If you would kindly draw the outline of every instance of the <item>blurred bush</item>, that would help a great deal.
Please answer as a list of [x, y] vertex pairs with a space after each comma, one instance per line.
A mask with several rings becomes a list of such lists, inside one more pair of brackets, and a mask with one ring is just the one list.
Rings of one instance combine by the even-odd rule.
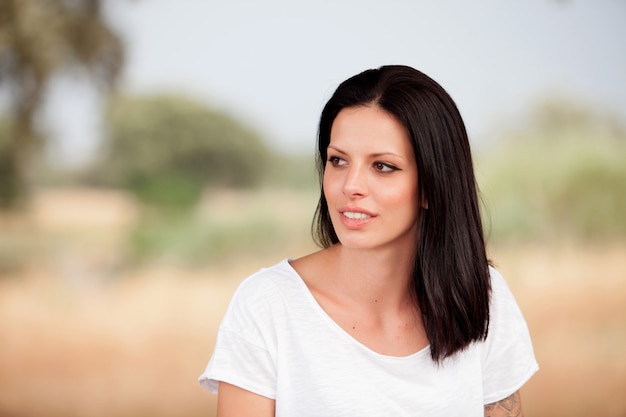
[[583, 240], [622, 239], [626, 237], [626, 131], [617, 118], [607, 114], [601, 114], [564, 100], [555, 99], [538, 106], [521, 129], [504, 136], [503, 140], [492, 149], [479, 155], [477, 161], [479, 180], [485, 203], [485, 223], [491, 238], [502, 241], [547, 240]]
[[196, 203], [204, 190], [211, 187], [252, 187], [262, 183], [272, 156], [258, 134], [231, 117], [190, 98], [179, 95], [158, 95], [143, 97], [118, 97], [111, 102], [107, 113], [106, 138], [102, 157], [88, 175], [89, 181], [96, 184], [128, 189], [134, 193], [145, 203], [168, 207], [188, 207]]
[[233, 256], [251, 255], [274, 250], [284, 244], [287, 227], [274, 216], [267, 216], [259, 213], [255, 215], [245, 215], [239, 218], [227, 220], [217, 217], [205, 219], [185, 215], [169, 216], [167, 221], [152, 217], [145, 218], [135, 227], [130, 235], [130, 262], [137, 263], [158, 261], [190, 266], [224, 261]]
[[[230, 208], [226, 217], [213, 214], [198, 216], [199, 207], [224, 195], [224, 190], [236, 190], [253, 195], [258, 188], [299, 189], [306, 193], [314, 188], [315, 173], [312, 156], [292, 156], [277, 154], [267, 147], [256, 131], [224, 113], [184, 95], [161, 94], [141, 97], [117, 97], [110, 102], [106, 117], [106, 130], [101, 157], [86, 173], [82, 173], [75, 183], [125, 189], [134, 194], [140, 203], [141, 215], [128, 234], [129, 261], [141, 263], [162, 260], [185, 264], [195, 264], [224, 259], [236, 251], [257, 252], [284, 243], [285, 228], [276, 212], [278, 202], [274, 202], [273, 210], [261, 209], [267, 201], [272, 208], [271, 197], [246, 201]], [[231, 218], [232, 212], [240, 215]]]

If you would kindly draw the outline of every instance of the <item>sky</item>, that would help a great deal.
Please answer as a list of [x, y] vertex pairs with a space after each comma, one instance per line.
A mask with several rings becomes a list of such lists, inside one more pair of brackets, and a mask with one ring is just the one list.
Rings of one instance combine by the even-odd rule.
[[[506, 124], [523, 116], [534, 104], [549, 96], [564, 96], [595, 108], [615, 113], [626, 121], [626, 0], [478, 0], [470, 2], [463, 0], [424, 1], [420, 0], [321, 0], [302, 2], [283, 0], [105, 0], [110, 21], [126, 44], [126, 65], [120, 80], [120, 88], [130, 95], [169, 92], [188, 94], [230, 114], [255, 129], [277, 150], [287, 153], [309, 153], [313, 151], [318, 118], [323, 105], [341, 81], [364, 70], [387, 64], [403, 64], [415, 67], [438, 81], [453, 97], [461, 111], [473, 143], [479, 143]], [[85, 160], [97, 152], [101, 103], [95, 90], [70, 77], [56, 81], [51, 91], [47, 113], [51, 132], [60, 138], [56, 158], [70, 163]]]

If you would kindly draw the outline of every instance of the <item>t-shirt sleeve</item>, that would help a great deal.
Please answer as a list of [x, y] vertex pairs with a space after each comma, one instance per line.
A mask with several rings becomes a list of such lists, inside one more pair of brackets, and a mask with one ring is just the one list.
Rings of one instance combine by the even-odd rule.
[[219, 328], [215, 348], [206, 369], [199, 378], [199, 382], [202, 387], [215, 394], [218, 390], [218, 382], [223, 381], [263, 396], [274, 399], [276, 394], [275, 339], [275, 331], [272, 324], [275, 304], [272, 299], [272, 284], [258, 275], [253, 275], [239, 286], [232, 298]]
[[534, 353], [528, 327], [520, 309], [504, 279], [495, 269], [490, 268], [492, 284], [492, 293], [488, 339], [483, 343], [482, 360], [483, 382], [484, 404], [490, 404], [506, 398], [522, 387], [539, 368]]

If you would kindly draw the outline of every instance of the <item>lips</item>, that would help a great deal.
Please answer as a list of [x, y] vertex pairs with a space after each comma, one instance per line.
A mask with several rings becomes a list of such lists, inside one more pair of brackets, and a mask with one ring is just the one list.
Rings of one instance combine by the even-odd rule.
[[341, 221], [344, 226], [349, 229], [356, 230], [361, 228], [365, 226], [371, 222], [376, 217], [374, 214], [364, 210], [356, 208], [346, 208], [339, 210], [341, 214]]
[[354, 220], [362, 220], [367, 219], [372, 217], [372, 216], [366, 213], [360, 212], [346, 211], [341, 213], [349, 219]]

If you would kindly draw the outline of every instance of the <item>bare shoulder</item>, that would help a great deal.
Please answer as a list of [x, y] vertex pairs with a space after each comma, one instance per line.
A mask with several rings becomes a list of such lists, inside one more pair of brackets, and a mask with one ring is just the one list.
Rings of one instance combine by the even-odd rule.
[[332, 269], [333, 262], [332, 262], [335, 257], [335, 251], [333, 247], [320, 250], [299, 258], [290, 261], [291, 265], [294, 269], [309, 286], [317, 286], [319, 283], [317, 278], [328, 276], [329, 269]]
[[523, 417], [523, 413], [521, 403], [521, 396], [519, 390], [501, 401], [485, 405], [484, 412], [485, 417]]

